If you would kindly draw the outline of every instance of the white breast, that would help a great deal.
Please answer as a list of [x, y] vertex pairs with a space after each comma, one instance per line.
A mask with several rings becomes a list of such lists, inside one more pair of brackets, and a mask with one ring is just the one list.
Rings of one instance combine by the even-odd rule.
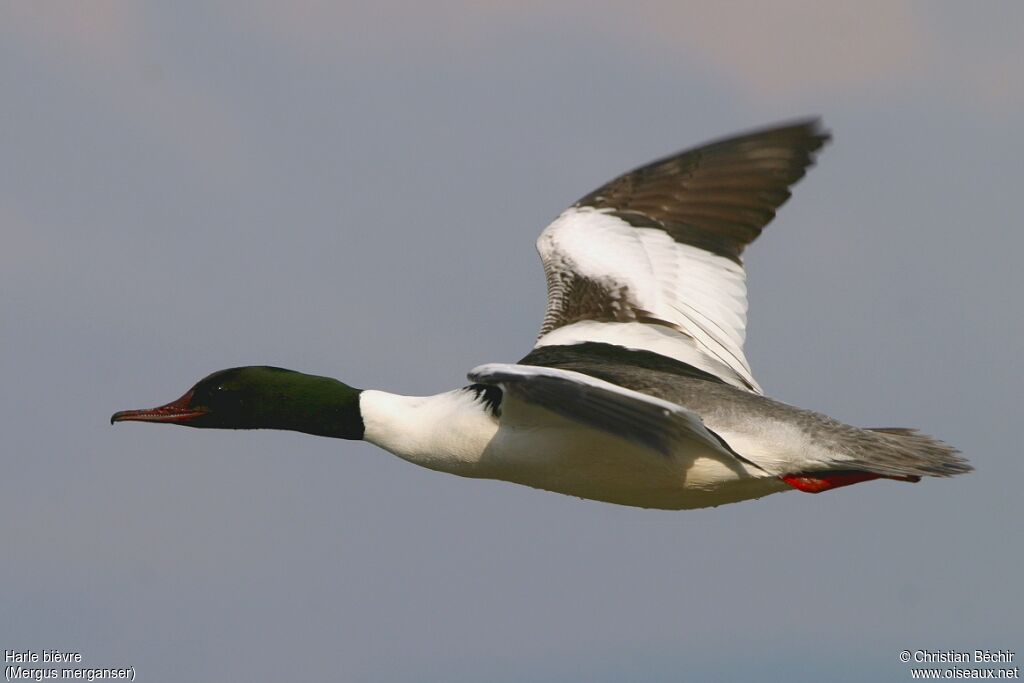
[[365, 428], [364, 439], [404, 459], [429, 468], [470, 476], [477, 467], [484, 451], [498, 429], [497, 421], [486, 411], [473, 392], [462, 389], [435, 395], [419, 397], [398, 395], [376, 390], [363, 391], [360, 397], [360, 408]]

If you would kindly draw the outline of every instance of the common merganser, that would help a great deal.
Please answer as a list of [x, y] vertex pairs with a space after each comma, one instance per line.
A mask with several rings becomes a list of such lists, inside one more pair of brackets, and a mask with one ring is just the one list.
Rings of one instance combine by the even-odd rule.
[[274, 367], [254, 366], [221, 370], [201, 380], [180, 398], [159, 408], [116, 412], [110, 420], [167, 423], [203, 428], [292, 430], [342, 439], [363, 439], [423, 467], [468, 477], [498, 479], [584, 498], [646, 508], [687, 509], [721, 505], [793, 489], [815, 493], [877, 478], [916, 482], [923, 476], [948, 477], [972, 470], [955, 448], [908, 428], [859, 428], [767, 398], [753, 377], [743, 351], [747, 304], [742, 252], [773, 217], [830, 136], [814, 119], [723, 139], [655, 161], [616, 178], [563, 211], [536, 241], [547, 278], [548, 301], [541, 331], [532, 351], [517, 364], [486, 364], [469, 371], [470, 385], [432, 396], [406, 396], [351, 387], [337, 380]]

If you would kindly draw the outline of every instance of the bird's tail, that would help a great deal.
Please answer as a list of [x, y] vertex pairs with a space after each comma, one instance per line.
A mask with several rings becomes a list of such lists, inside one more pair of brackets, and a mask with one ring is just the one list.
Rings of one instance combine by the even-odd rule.
[[891, 474], [919, 476], [947, 477], [970, 472], [973, 468], [956, 448], [937, 439], [910, 428], [869, 428], [865, 430], [878, 434], [890, 447], [885, 450], [883, 464], [893, 470]]
[[939, 440], [909, 428], [866, 428], [865, 432], [871, 432], [874, 437], [864, 444], [864, 452], [844, 462], [848, 469], [805, 472], [782, 476], [782, 480], [801, 491], [816, 493], [857, 483], [882, 478], [911, 482], [918, 482], [923, 476], [947, 477], [970, 472], [974, 469], [960, 454], [957, 449]]

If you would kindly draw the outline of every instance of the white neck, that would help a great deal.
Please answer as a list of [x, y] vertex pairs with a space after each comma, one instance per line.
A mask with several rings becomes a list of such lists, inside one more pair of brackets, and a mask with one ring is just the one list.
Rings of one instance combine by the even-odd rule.
[[360, 408], [365, 428], [364, 439], [406, 460], [433, 469], [472, 476], [487, 445], [498, 429], [497, 422], [472, 391], [460, 389], [440, 394], [420, 397], [398, 395], [376, 390], [364, 390], [360, 396]]

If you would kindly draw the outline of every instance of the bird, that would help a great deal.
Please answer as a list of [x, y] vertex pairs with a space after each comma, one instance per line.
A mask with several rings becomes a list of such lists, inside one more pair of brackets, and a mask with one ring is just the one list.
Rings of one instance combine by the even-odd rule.
[[862, 428], [764, 396], [744, 355], [747, 302], [742, 253], [772, 219], [832, 136], [816, 117], [772, 125], [714, 141], [659, 159], [617, 177], [565, 209], [543, 230], [536, 243], [547, 281], [547, 306], [534, 347], [518, 363], [489, 363], [470, 370], [467, 384], [432, 396], [407, 396], [374, 389], [360, 390], [336, 379], [270, 366], [235, 367], [204, 377], [178, 399], [157, 408], [116, 412], [110, 423], [131, 421], [174, 424], [198, 428], [291, 430], [319, 436], [366, 441], [420, 466], [465, 477], [501, 480], [581, 498], [634, 507], [675, 510], [715, 507], [786, 491], [818, 493], [877, 479], [916, 483], [923, 477], [949, 477], [973, 470], [956, 448], [910, 428]]

